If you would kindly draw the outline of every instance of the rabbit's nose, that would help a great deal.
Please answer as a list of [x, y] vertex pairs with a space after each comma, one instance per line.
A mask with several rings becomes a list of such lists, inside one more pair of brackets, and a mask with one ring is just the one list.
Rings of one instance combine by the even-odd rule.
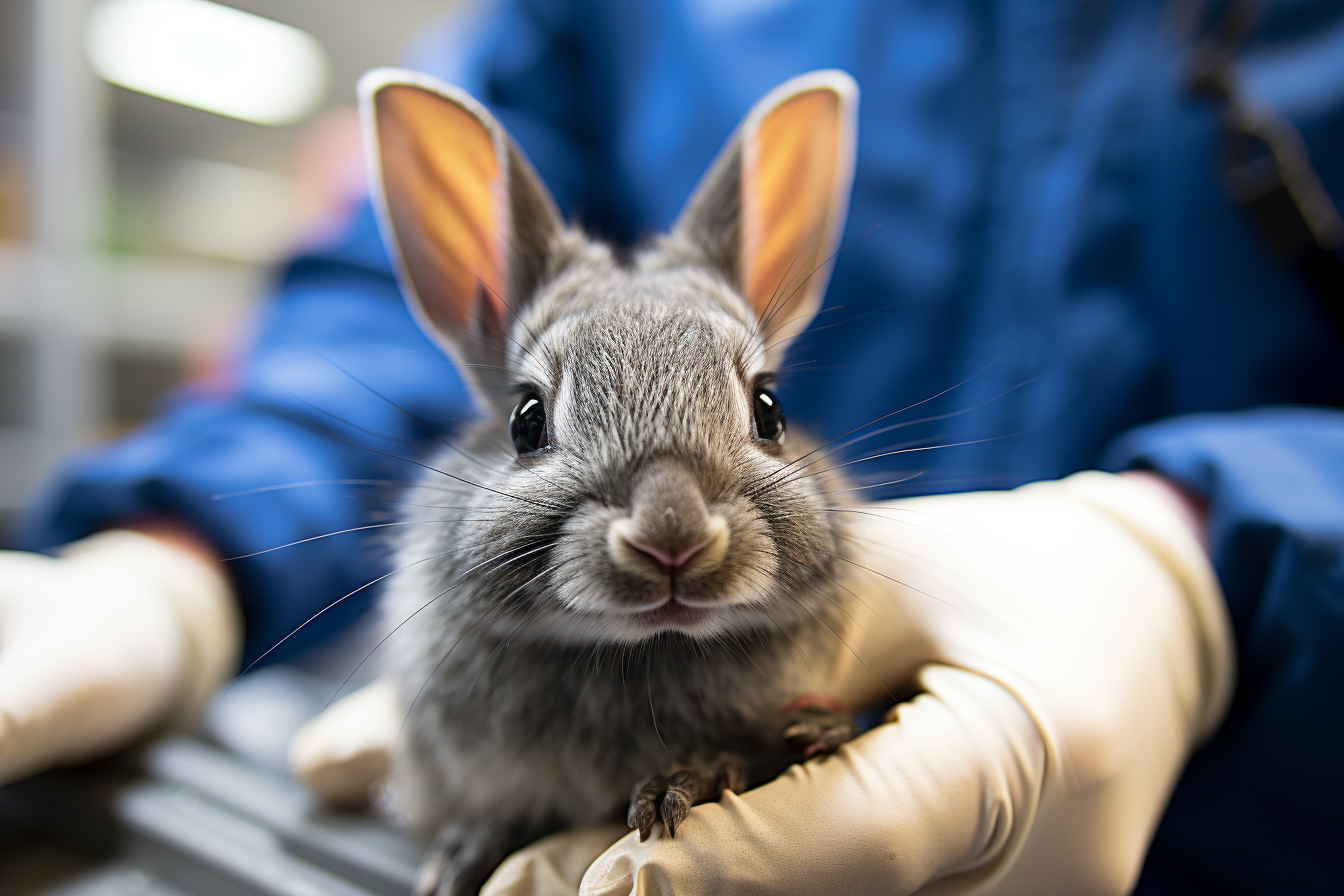
[[675, 555], [671, 555], [650, 545], [643, 544], [626, 536], [626, 543], [636, 551], [647, 556], [662, 566], [669, 572], [680, 568], [707, 545], [711, 539], [705, 540], [698, 544], [685, 549]]
[[634, 551], [660, 567], [663, 574], [671, 575], [710, 548], [709, 555], [721, 555], [727, 539], [727, 527], [722, 517], [715, 516], [709, 518], [710, 533], [701, 541], [674, 553], [653, 546], [641, 540], [639, 534], [633, 531], [629, 520], [622, 520], [613, 524], [612, 533], [619, 544], [615, 545], [619, 560], [624, 548]]

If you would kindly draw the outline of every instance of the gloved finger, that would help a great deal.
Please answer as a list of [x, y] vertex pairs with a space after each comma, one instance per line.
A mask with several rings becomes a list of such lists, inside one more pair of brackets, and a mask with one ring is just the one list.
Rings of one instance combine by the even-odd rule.
[[15, 551], [0, 551], [0, 647], [6, 643], [6, 633], [15, 624], [20, 624], [29, 610], [34, 608], [33, 596], [47, 596], [57, 561], [53, 558], [35, 553]]
[[582, 877], [593, 861], [630, 830], [625, 824], [595, 825], [562, 832], [542, 839], [509, 856], [493, 874], [481, 891], [481, 896], [576, 896]]
[[0, 699], [0, 783], [26, 776], [48, 765], [85, 759], [116, 745], [149, 722], [178, 686], [172, 674], [181, 662], [180, 639], [172, 621], [151, 598], [116, 577], [82, 577], [48, 558], [0, 557]]
[[1034, 814], [1045, 766], [1045, 747], [1030, 718], [1013, 696], [989, 679], [948, 667], [931, 667], [920, 676], [930, 693], [900, 707], [897, 723], [882, 725], [844, 746], [833, 756], [794, 766], [776, 780], [741, 795], [726, 793], [719, 801], [694, 807], [671, 839], [661, 828], [644, 844], [632, 832], [592, 863], [579, 890], [586, 896], [631, 896], [759, 893], [813, 895], [832, 893], [910, 893], [932, 880], [963, 871], [981, 880], [1015, 849]]
[[386, 680], [379, 680], [355, 691], [338, 701], [298, 731], [291, 742], [289, 766], [294, 775], [311, 790], [333, 805], [353, 807], [361, 805], [367, 800], [370, 787], [388, 772], [390, 756], [405, 717], [393, 684]]

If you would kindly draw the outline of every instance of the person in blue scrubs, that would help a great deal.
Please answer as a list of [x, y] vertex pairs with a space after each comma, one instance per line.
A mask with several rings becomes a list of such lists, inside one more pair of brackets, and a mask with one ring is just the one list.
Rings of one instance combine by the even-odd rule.
[[[913, 3], [902, 0], [498, 0], [468, 6], [418, 41], [407, 64], [462, 86], [485, 103], [525, 149], [566, 214], [623, 247], [667, 227], [740, 116], [771, 87], [802, 71], [835, 66], [853, 73], [863, 91], [855, 185], [846, 235], [822, 312], [794, 349], [778, 390], [791, 425], [825, 439], [919, 417], [924, 422], [853, 445], [840, 460], [872, 498], [1011, 486], [1093, 467], [1154, 469], [1207, 501], [1210, 550], [1234, 623], [1239, 661], [1238, 694], [1220, 734], [1188, 764], [1153, 843], [1137, 892], [1233, 894], [1334, 891], [1336, 835], [1344, 829], [1344, 777], [1335, 760], [1344, 718], [1344, 340], [1325, 247], [1309, 256], [1276, 251], [1258, 211], [1228, 198], [1226, 97], [1191, 82], [1200, 42], [1164, 2]], [[230, 573], [246, 619], [245, 664], [254, 661], [320, 609], [355, 591], [265, 658], [285, 659], [364, 612], [388, 561], [367, 527], [389, 518], [398, 485], [416, 477], [418, 459], [475, 412], [459, 377], [408, 316], [366, 204], [331, 238], [281, 267], [248, 354], [232, 383], [186, 388], [143, 430], [72, 459], [23, 522], [26, 546], [49, 549], [129, 519], [164, 516], [184, 522], [228, 558]], [[1293, 127], [1325, 198], [1344, 207], [1344, 4], [1300, 0], [1265, 4], [1223, 68], [1239, 99]], [[861, 459], [916, 445], [928, 451]], [[910, 414], [883, 416], [928, 399]]]

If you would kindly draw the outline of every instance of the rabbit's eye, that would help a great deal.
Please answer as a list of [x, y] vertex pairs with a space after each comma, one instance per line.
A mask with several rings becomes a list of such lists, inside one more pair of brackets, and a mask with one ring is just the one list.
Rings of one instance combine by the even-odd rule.
[[780, 444], [784, 443], [786, 427], [785, 420], [777, 396], [769, 388], [757, 387], [754, 396], [754, 413], [757, 436]]
[[528, 392], [521, 399], [511, 414], [509, 424], [510, 434], [514, 447], [520, 456], [539, 450], [547, 445], [547, 432], [545, 408], [543, 401], [536, 393]]

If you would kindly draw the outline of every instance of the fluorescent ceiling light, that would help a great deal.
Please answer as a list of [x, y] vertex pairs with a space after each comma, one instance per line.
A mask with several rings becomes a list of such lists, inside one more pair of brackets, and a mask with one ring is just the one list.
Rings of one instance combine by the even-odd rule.
[[205, 0], [102, 0], [89, 12], [85, 33], [86, 52], [93, 69], [103, 78], [120, 86], [218, 114], [266, 125], [283, 125], [311, 114], [325, 96], [328, 68], [325, 52], [312, 36], [298, 28]]

